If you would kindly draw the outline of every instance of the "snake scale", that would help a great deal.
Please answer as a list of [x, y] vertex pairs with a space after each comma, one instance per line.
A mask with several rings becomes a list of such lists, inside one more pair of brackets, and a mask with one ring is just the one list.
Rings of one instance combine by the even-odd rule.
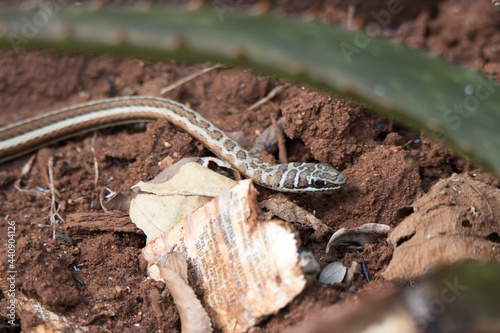
[[167, 99], [154, 97], [133, 96], [131, 97], [120, 97], [90, 102], [57, 110], [51, 113], [16, 123], [0, 129], [0, 162], [6, 161], [32, 151], [42, 146], [100, 128], [126, 123], [149, 120], [165, 119], [171, 123], [187, 132], [202, 143], [215, 154], [230, 164], [242, 174], [260, 185], [274, 190], [286, 192], [311, 192], [335, 190], [343, 186], [347, 179], [334, 168], [325, 164], [305, 163], [291, 163], [274, 165], [262, 162], [252, 156], [224, 133], [196, 112], [181, 104]]

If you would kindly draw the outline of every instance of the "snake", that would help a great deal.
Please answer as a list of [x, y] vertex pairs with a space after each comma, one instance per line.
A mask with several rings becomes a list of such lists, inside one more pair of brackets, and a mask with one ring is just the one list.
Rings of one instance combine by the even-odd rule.
[[199, 141], [216, 155], [227, 162], [243, 175], [264, 187], [283, 192], [314, 192], [335, 190], [343, 186], [347, 178], [334, 168], [326, 164], [318, 163], [306, 163], [296, 162], [280, 164], [271, 164], [263, 162], [252, 156], [236, 142], [215, 126], [195, 111], [182, 104], [165, 98], [145, 96], [126, 96], [94, 101], [59, 109], [55, 111], [9, 125], [0, 129], [0, 163], [10, 160], [33, 151], [43, 146], [101, 128], [135, 122], [165, 119], [172, 124], [188, 133]]

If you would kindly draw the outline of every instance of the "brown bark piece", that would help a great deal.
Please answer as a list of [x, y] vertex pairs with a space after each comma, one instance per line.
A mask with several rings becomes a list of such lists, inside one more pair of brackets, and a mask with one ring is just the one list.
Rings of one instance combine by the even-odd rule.
[[266, 208], [269, 212], [264, 215], [265, 219], [270, 220], [274, 215], [288, 222], [296, 222], [308, 227], [312, 227], [315, 231], [311, 237], [313, 240], [320, 241], [326, 233], [331, 232], [331, 229], [319, 219], [312, 214], [308, 212], [303, 208], [294, 203], [285, 195], [278, 193], [261, 203], [261, 207]]
[[500, 257], [499, 235], [500, 231], [500, 190], [479, 182], [453, 175], [449, 178], [441, 181], [431, 188], [428, 194], [415, 202], [413, 206], [415, 212], [396, 227], [390, 235], [389, 240], [395, 247], [394, 255], [389, 265], [383, 274], [386, 279], [412, 280], [439, 266], [446, 265], [465, 260], [499, 261]]
[[120, 212], [115, 212], [111, 211], [106, 213], [98, 212], [76, 213], [68, 215], [65, 223], [64, 224], [64, 229], [70, 234], [79, 231], [85, 231], [90, 232], [94, 231], [109, 232], [121, 232], [143, 234], [143, 232], [133, 224], [129, 217]]

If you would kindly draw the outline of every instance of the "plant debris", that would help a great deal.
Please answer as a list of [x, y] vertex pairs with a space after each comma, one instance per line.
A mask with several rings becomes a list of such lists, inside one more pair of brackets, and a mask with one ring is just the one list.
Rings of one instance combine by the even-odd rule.
[[498, 262], [500, 258], [500, 190], [482, 183], [454, 175], [435, 184], [428, 193], [413, 204], [414, 212], [399, 224], [391, 233], [388, 239], [395, 249], [392, 260], [383, 274], [386, 279], [413, 280], [440, 266], [453, 264], [458, 261], [473, 260]]
[[257, 193], [250, 180], [244, 180], [221, 193], [213, 200], [186, 216], [183, 220], [148, 244], [142, 251], [145, 259], [149, 262], [148, 269], [150, 277], [162, 281], [161, 271], [159, 263], [172, 251], [179, 251], [186, 255], [189, 266], [190, 285], [202, 292], [205, 307], [210, 314], [215, 324], [225, 332], [244, 332], [267, 316], [276, 312], [286, 305], [303, 290], [306, 281], [302, 272], [297, 251], [297, 241], [290, 225], [276, 220], [262, 221], [257, 218], [260, 212], [256, 199]]
[[386, 225], [374, 223], [367, 223], [358, 228], [352, 229], [346, 229], [342, 228], [338, 230], [333, 234], [328, 243], [326, 249], [326, 253], [328, 253], [331, 247], [345, 246], [349, 246], [364, 247], [368, 243], [372, 243], [379, 238], [386, 237], [390, 230], [390, 227]]

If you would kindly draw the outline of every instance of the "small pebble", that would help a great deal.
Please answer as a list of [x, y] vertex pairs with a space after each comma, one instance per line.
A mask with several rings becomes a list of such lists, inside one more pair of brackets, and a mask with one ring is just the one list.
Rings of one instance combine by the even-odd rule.
[[347, 270], [343, 265], [341, 262], [333, 262], [325, 267], [322, 271], [319, 278], [319, 282], [320, 282], [325, 285], [331, 284], [331, 285], [342, 282], [346, 274]]

